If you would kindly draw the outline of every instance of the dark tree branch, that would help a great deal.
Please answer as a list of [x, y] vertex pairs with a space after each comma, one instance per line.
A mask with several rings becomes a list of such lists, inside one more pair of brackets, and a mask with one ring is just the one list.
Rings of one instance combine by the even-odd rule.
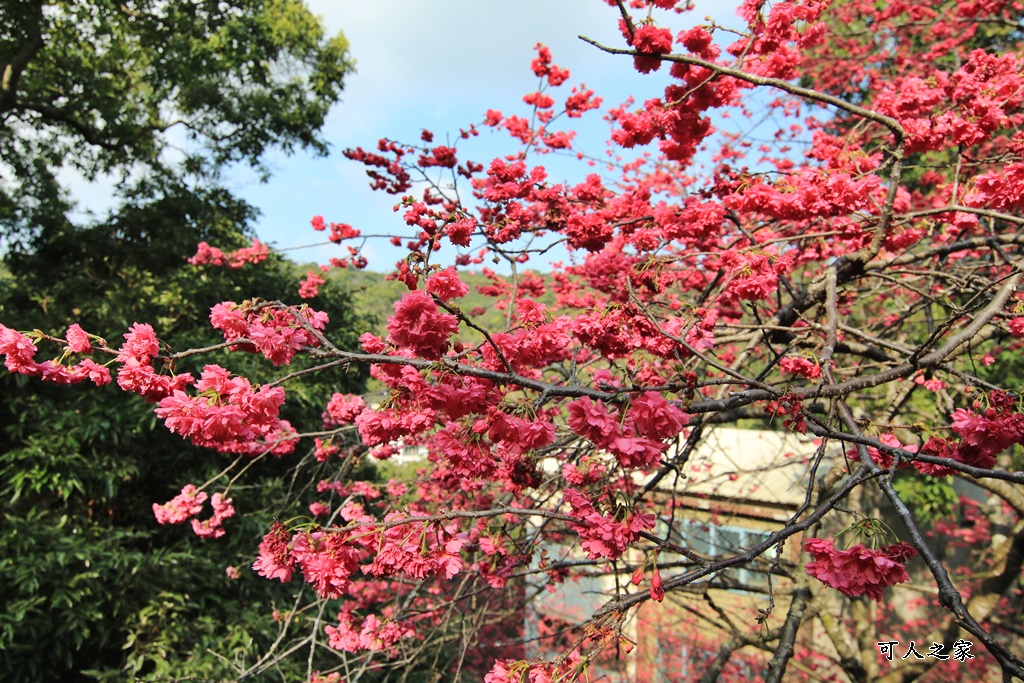
[[0, 114], [8, 111], [14, 107], [17, 101], [17, 90], [21, 75], [35, 56], [44, 45], [44, 40], [42, 34], [42, 14], [43, 2], [38, 2], [32, 6], [32, 24], [27, 38], [4, 66], [0, 80]]
[[[989, 634], [968, 611], [962, 597], [953, 584], [946, 568], [930, 548], [912, 513], [893, 488], [890, 474], [876, 479], [886, 497], [893, 506], [910, 538], [910, 542], [921, 556], [936, 582], [940, 604], [952, 612], [959, 626], [976, 636], [996, 659], [1001, 666], [1005, 680], [1012, 676], [1024, 681], [1024, 663]], [[839, 412], [847, 428], [855, 434], [859, 434], [859, 429], [853, 416], [844, 403], [840, 401]], [[875, 474], [886, 474], [873, 462], [864, 445], [858, 445], [862, 468], [866, 467]]]
[[794, 642], [810, 599], [810, 588], [806, 585], [800, 585], [793, 591], [790, 606], [786, 620], [779, 634], [779, 641], [774, 654], [768, 665], [765, 683], [781, 683], [789, 661], [794, 654]]

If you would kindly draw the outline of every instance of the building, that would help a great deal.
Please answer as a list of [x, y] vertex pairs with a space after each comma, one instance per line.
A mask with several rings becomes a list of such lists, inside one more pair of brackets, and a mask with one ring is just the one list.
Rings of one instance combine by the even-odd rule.
[[[771, 532], [785, 525], [808, 499], [807, 486], [818, 448], [811, 439], [787, 432], [720, 428], [709, 429], [678, 474], [663, 478], [654, 495], [662, 503], [656, 535], [710, 560], [730, 557], [765, 540]], [[754, 643], [765, 629], [780, 627], [786, 616], [791, 582], [782, 575], [773, 575], [770, 600], [768, 571], [776, 557], [772, 549], [750, 566], [733, 568], [699, 580], [683, 591], [670, 592], [663, 603], [646, 601], [625, 625], [624, 635], [637, 646], [627, 655], [622, 648], [597, 666], [590, 676], [601, 680], [643, 683], [665, 683], [698, 677], [723, 644], [736, 637]], [[567, 582], [534, 602], [527, 612], [528, 654], [539, 657], [558, 650], [540, 638], [557, 623], [582, 622], [618, 593], [649, 589], [652, 556], [638, 551], [629, 559], [634, 567], [647, 560], [644, 582], [634, 589], [627, 573], [617, 578], [606, 573]], [[740, 676], [753, 681], [764, 669], [766, 655], [753, 644], [740, 648], [728, 664]], [[682, 573], [695, 566], [691, 559], [662, 549], [656, 559], [663, 580]], [[779, 557], [795, 561], [800, 553], [800, 537], [787, 540]], [[819, 478], [830, 469], [835, 450], [820, 461], [815, 474]], [[584, 558], [580, 552], [561, 548], [562, 556]], [[772, 615], [762, 624], [757, 619], [770, 611]]]

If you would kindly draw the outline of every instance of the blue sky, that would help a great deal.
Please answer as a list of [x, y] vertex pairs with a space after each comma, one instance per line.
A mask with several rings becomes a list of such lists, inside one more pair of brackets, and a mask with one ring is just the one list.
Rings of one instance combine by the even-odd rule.
[[[271, 155], [268, 160], [273, 175], [266, 184], [240, 169], [228, 176], [229, 187], [263, 212], [255, 228], [260, 238], [282, 249], [319, 241], [323, 235], [309, 229], [309, 218], [320, 213], [329, 221], [349, 223], [367, 233], [409, 233], [400, 216], [392, 210], [398, 198], [370, 190], [363, 166], [342, 157], [341, 150], [351, 147], [373, 148], [381, 136], [414, 143], [425, 126], [435, 134], [435, 143], [443, 143], [471, 123], [479, 124], [488, 108], [527, 115], [521, 96], [537, 88], [537, 79], [529, 69], [537, 41], [550, 46], [555, 63], [571, 71], [571, 80], [561, 90], [582, 82], [605, 98], [605, 105], [618, 104], [631, 94], [640, 100], [660, 95], [668, 77], [667, 70], [643, 77], [632, 68], [632, 59], [605, 54], [577, 39], [580, 33], [609, 45], [623, 45], [617, 27], [618, 12], [600, 0], [519, 0], [512, 2], [465, 0], [307, 0], [331, 33], [341, 29], [349, 40], [358, 71], [347, 80], [342, 103], [333, 108], [323, 134], [333, 147], [329, 157]], [[678, 30], [702, 23], [709, 14], [718, 23], [736, 27], [738, 0], [698, 2], [694, 11], [681, 15], [663, 12], [656, 15], [660, 25]], [[460, 142], [460, 155], [481, 163], [516, 150], [508, 134], [484, 128], [479, 138]], [[576, 147], [600, 156], [608, 130], [599, 113], [591, 111]], [[389, 270], [406, 252], [378, 239], [363, 248], [373, 270]], [[549, 156], [542, 160], [553, 181], [579, 181], [589, 170], [574, 159], [555, 160]], [[344, 248], [330, 245], [290, 252], [295, 261], [324, 261], [331, 256], [344, 256]], [[530, 265], [544, 269], [545, 262]]]

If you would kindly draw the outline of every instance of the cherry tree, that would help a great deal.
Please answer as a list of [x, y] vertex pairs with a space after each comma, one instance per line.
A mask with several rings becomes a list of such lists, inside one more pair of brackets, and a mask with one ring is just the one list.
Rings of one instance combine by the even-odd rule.
[[[637, 610], [687, 592], [726, 569], [745, 566], [769, 576], [762, 603], [742, 628], [724, 628], [720, 613], [694, 612], [678, 629], [723, 630], [701, 680], [750, 677], [729, 663], [749, 659], [765, 679], [910, 681], [946, 665], [936, 656], [887, 661], [878, 627], [901, 585], [918, 591], [913, 636], [948, 653], [969, 637], [976, 658], [941, 674], [1024, 679], [1018, 628], [1024, 555], [1024, 474], [1017, 445], [1024, 442], [1024, 407], [1016, 378], [1024, 326], [1020, 265], [1024, 199], [1024, 63], [1017, 54], [1024, 2], [951, 0], [929, 8], [904, 2], [744, 0], [739, 34], [693, 16], [678, 0], [612, 0], [603, 4], [622, 41], [608, 46], [584, 37], [597, 54], [633, 61], [639, 80], [661, 70], [671, 75], [662, 97], [609, 107], [539, 44], [532, 65], [537, 89], [463, 129], [455, 143], [381, 141], [345, 154], [365, 167], [373, 185], [398, 201], [394, 243], [409, 250], [391, 275], [408, 286], [380, 334], [365, 333], [360, 348], [340, 348], [323, 334], [327, 316], [300, 303], [324, 283], [323, 273], [310, 272], [291, 302], [252, 300], [220, 303], [209, 315], [225, 342], [216, 348], [171, 351], [144, 320], [123, 331], [68, 330], [65, 339], [0, 326], [6, 369], [56, 383], [112, 382], [150, 402], [169, 430], [198, 445], [238, 457], [218, 481], [186, 483], [173, 501], [154, 501], [156, 523], [190, 523], [199, 537], [221, 537], [247, 502], [230, 487], [233, 472], [268, 457], [310, 457], [337, 464], [338, 477], [317, 482], [310, 518], [277, 521], [252, 553], [259, 576], [303, 586], [293, 609], [282, 614], [278, 647], [239, 674], [252, 675], [293, 652], [329, 648], [338, 653], [332, 670], [309, 671], [310, 681], [352, 681], [380, 672], [436, 667], [445, 678], [477, 671], [487, 682], [583, 680], [604, 661], [635, 647], [624, 628]], [[671, 497], [690, 456], [718, 426], [742, 421], [817, 439], [801, 480], [804, 503], [760, 540], [725, 556], [707, 557], [663, 523], [682, 514]], [[602, 606], [576, 623], [544, 626], [558, 650], [545, 659], [524, 659], [507, 632], [531, 599], [582, 575], [615, 578]], [[290, 389], [311, 372], [365, 363], [387, 391], [382, 401], [338, 393], [324, 409], [323, 425], [291, 425], [279, 415]], [[427, 454], [416, 475], [376, 485], [344, 478], [354, 461], [382, 461], [415, 446]], [[920, 494], [949, 484], [949, 476], [970, 481], [989, 498], [959, 504], [968, 525], [927, 512]], [[464, 274], [488, 259], [504, 264], [508, 278], [483, 269], [491, 284], [479, 287], [506, 323], [490, 330], [459, 302], [469, 293]], [[322, 269], [366, 266], [360, 229], [316, 216], [311, 227], [346, 249]], [[282, 370], [280, 380], [259, 387], [231, 372], [228, 351], [260, 354]], [[606, 157], [574, 149], [574, 120], [603, 113], [611, 128]], [[197, 268], [242, 267], [267, 253], [259, 244], [230, 254], [203, 243], [191, 259]], [[464, 158], [459, 143], [487, 133], [507, 137], [509, 154], [483, 163]], [[590, 167], [578, 182], [556, 182], [545, 168], [546, 155], [567, 155]], [[220, 354], [197, 374], [176, 371], [177, 364], [200, 354]], [[956, 567], [936, 549], [954, 538], [967, 561]], [[297, 353], [321, 361], [314, 370], [287, 371]], [[546, 274], [535, 272], [557, 248], [570, 255]], [[678, 571], [662, 573], [670, 554]], [[819, 624], [820, 639], [801, 637]]]

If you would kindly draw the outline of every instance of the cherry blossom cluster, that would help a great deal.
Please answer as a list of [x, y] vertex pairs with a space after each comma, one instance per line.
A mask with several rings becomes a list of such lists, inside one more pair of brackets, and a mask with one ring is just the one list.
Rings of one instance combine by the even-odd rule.
[[615, 510], [612, 516], [603, 514], [597, 510], [589, 498], [573, 488], [567, 488], [564, 492], [564, 497], [573, 514], [581, 522], [570, 522], [569, 526], [580, 535], [582, 549], [586, 551], [591, 559], [599, 558], [616, 559], [636, 540], [640, 532], [654, 528], [655, 518], [653, 514], [638, 514], [623, 510]]
[[117, 382], [121, 389], [138, 394], [149, 402], [157, 402], [195, 383], [195, 379], [190, 373], [170, 374], [163, 374], [152, 364], [157, 360], [161, 350], [159, 341], [151, 325], [135, 323], [124, 336], [125, 341], [118, 352], [116, 360], [122, 364], [118, 371]]
[[656, 465], [660, 456], [668, 447], [667, 440], [679, 434], [689, 419], [684, 413], [655, 392], [647, 392], [632, 399], [621, 425], [618, 416], [609, 413], [605, 405], [587, 398], [580, 399], [569, 404], [567, 423], [576, 433], [616, 456], [623, 467], [632, 468], [636, 467], [647, 468]]
[[164, 420], [168, 430], [190, 440], [194, 445], [228, 453], [256, 454], [267, 451], [280, 455], [291, 453], [295, 447], [294, 431], [289, 423], [279, 417], [280, 408], [286, 398], [283, 388], [264, 386], [255, 389], [246, 378], [235, 376], [218, 365], [206, 365], [194, 387], [195, 395], [177, 388], [157, 403], [156, 415]]
[[334, 393], [328, 403], [323, 414], [323, 426], [328, 429], [342, 425], [352, 424], [357, 416], [361, 414], [367, 407], [362, 397], [351, 394]]
[[312, 228], [316, 231], [325, 231], [329, 226], [330, 231], [329, 240], [333, 242], [338, 243], [348, 239], [352, 239], [360, 236], [360, 231], [347, 224], [331, 222], [328, 226], [323, 217], [318, 215], [313, 217], [311, 221]]
[[519, 660], [502, 660], [496, 661], [492, 669], [484, 676], [484, 683], [517, 683], [525, 680], [531, 683], [554, 683], [561, 680], [575, 680], [585, 668], [585, 662], [581, 660], [580, 653], [574, 650], [568, 654], [564, 661], [557, 665], [545, 662], [534, 662]]
[[250, 246], [237, 249], [227, 253], [216, 247], [210, 245], [204, 241], [199, 243], [196, 254], [188, 259], [189, 264], [197, 265], [224, 266], [233, 269], [243, 268], [247, 264], [257, 264], [267, 259], [270, 253], [268, 245], [255, 238]]
[[278, 521], [272, 527], [259, 546], [260, 554], [253, 566], [260, 575], [286, 582], [290, 581], [295, 571], [301, 571], [303, 577], [321, 596], [335, 598], [345, 594], [351, 583], [350, 578], [358, 570], [359, 550], [347, 542], [344, 534], [321, 531], [302, 531], [292, 534]]
[[832, 538], [810, 538], [804, 540], [804, 548], [814, 559], [804, 567], [809, 575], [851, 597], [866, 595], [875, 601], [883, 600], [882, 589], [908, 581], [909, 577], [905, 567], [906, 561], [916, 555], [917, 551], [907, 543], [901, 542], [876, 549], [867, 548], [864, 544], [857, 544], [845, 550], [837, 550]]
[[71, 325], [66, 332], [67, 347], [63, 357], [56, 360], [46, 360], [40, 363], [34, 360], [38, 349], [28, 336], [15, 330], [0, 324], [0, 353], [5, 356], [4, 364], [9, 372], [31, 376], [59, 384], [74, 384], [89, 380], [97, 386], [104, 386], [112, 381], [109, 369], [88, 357], [82, 358], [74, 365], [66, 365], [63, 361], [69, 354], [87, 354], [93, 352], [89, 336], [78, 324]]
[[329, 645], [335, 649], [347, 652], [374, 651], [387, 650], [401, 639], [412, 637], [415, 633], [413, 626], [386, 617], [382, 620], [375, 614], [367, 615], [361, 624], [357, 623], [351, 611], [342, 610], [338, 614], [338, 626], [329, 625], [325, 627]]
[[[1019, 399], [1002, 390], [992, 390], [984, 399], [973, 401], [972, 409], [958, 408], [951, 414], [951, 424], [947, 429], [953, 433], [948, 437], [930, 436], [919, 449], [916, 445], [905, 445], [893, 434], [882, 434], [878, 439], [880, 444], [912, 454], [919, 453], [930, 456], [944, 458], [977, 468], [990, 469], [995, 466], [997, 456], [1011, 446], [1024, 443], [1024, 418]], [[911, 458], [901, 461], [900, 467], [913, 467], [923, 474], [934, 476], [947, 476], [957, 471], [949, 466]], [[894, 467], [895, 459], [891, 452], [886, 452], [874, 447], [868, 447], [868, 452], [872, 460], [881, 467], [888, 469]], [[852, 447], [847, 454], [853, 460], [859, 459], [859, 451]]]
[[326, 313], [313, 310], [305, 306], [294, 308], [283, 309], [262, 305], [255, 301], [247, 301], [240, 304], [232, 302], [223, 302], [211, 308], [210, 319], [212, 326], [221, 331], [226, 342], [245, 341], [231, 346], [233, 350], [237, 350], [261, 353], [275, 365], [289, 364], [299, 350], [305, 347], [317, 347], [321, 343], [318, 334], [323, 331], [330, 319]]
[[224, 497], [222, 493], [216, 492], [209, 499], [214, 513], [209, 519], [200, 520], [194, 517], [200, 514], [208, 497], [206, 493], [198, 491], [194, 485], [188, 484], [171, 500], [161, 505], [154, 503], [152, 507], [157, 522], [161, 524], [179, 524], [191, 519], [191, 525], [195, 534], [201, 538], [219, 538], [227, 532], [223, 526], [223, 521], [235, 515], [232, 499]]
[[[428, 523], [405, 523], [406, 515], [391, 513], [384, 518], [384, 526], [377, 529], [372, 518], [366, 515], [358, 505], [352, 505], [343, 517], [358, 523], [350, 533], [300, 530], [291, 534], [281, 523], [276, 523], [260, 545], [260, 555], [253, 567], [262, 575], [288, 582], [296, 569], [301, 569], [304, 579], [324, 597], [338, 597], [346, 592], [353, 575], [387, 577], [400, 573], [416, 579], [440, 574], [450, 579], [462, 570], [463, 564], [459, 551], [467, 543], [468, 535], [457, 531], [456, 523], [443, 527]], [[369, 556], [373, 557], [369, 563], [359, 564]]]

